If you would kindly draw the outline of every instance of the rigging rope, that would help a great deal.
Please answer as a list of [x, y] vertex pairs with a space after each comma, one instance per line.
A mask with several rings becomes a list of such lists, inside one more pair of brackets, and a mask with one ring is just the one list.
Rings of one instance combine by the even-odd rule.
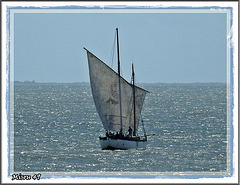
[[144, 127], [144, 123], [142, 118], [142, 114], [141, 116], [141, 120], [143, 128], [144, 135], [146, 138], [146, 132]]
[[111, 53], [111, 55], [110, 59], [111, 63], [110, 67], [113, 68], [113, 63], [115, 52], [116, 38], [117, 33], [115, 31], [114, 41]]

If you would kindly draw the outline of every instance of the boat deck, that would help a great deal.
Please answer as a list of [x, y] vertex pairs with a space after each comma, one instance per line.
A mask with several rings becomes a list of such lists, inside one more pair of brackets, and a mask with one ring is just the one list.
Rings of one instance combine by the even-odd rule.
[[114, 136], [109, 136], [101, 137], [100, 135], [99, 139], [102, 140], [107, 140], [107, 138], [116, 139], [116, 140], [119, 139], [123, 140], [138, 141], [147, 141], [147, 137], [143, 136], [138, 137], [140, 136], [134, 137], [136, 136], [131, 137], [127, 136], [120, 136], [112, 135]]

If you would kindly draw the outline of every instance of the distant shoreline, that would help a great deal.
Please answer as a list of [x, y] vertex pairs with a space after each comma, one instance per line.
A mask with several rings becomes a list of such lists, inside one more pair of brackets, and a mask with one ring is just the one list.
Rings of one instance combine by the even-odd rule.
[[[34, 80], [32, 81], [14, 81], [14, 84], [17, 85], [35, 85], [33, 84], [40, 85], [58, 85], [62, 84], [83, 85], [90, 85], [90, 82], [35, 82]], [[210, 84], [208, 85], [213, 84], [225, 85], [227, 83], [225, 82], [183, 82], [179, 83], [173, 82], [164, 82], [148, 83], [144, 82], [142, 83], [138, 83], [136, 84], [151, 85], [191, 85], [191, 84], [193, 85]]]

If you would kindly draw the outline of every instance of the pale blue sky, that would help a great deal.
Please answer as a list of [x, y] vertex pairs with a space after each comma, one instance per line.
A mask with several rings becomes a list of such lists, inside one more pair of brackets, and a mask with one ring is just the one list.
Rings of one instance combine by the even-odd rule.
[[124, 76], [128, 82], [131, 78], [131, 63], [134, 63], [137, 82], [155, 82], [178, 83], [205, 82], [226, 82], [227, 51], [226, 40], [227, 31], [226, 27], [227, 17], [226, 13], [118, 13], [44, 13], [16, 13], [14, 19], [14, 70], [15, 80], [21, 81], [34, 80], [37, 82], [89, 82], [88, 68], [86, 52], [82, 47], [86, 47], [98, 57], [109, 65], [111, 65], [111, 55], [116, 27], [119, 27], [120, 49], [120, 56], [123, 78]]

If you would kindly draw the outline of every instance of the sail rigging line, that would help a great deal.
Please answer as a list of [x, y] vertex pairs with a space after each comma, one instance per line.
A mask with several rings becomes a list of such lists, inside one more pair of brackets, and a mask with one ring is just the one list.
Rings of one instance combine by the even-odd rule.
[[117, 40], [117, 49], [118, 63], [118, 73], [119, 81], [118, 79], [119, 83], [119, 98], [120, 112], [120, 119], [121, 127], [120, 132], [122, 135], [122, 107], [121, 92], [121, 83], [120, 79], [121, 81], [120, 70], [120, 63], [119, 48], [119, 43], [118, 32], [118, 28], [116, 28]]
[[142, 115], [139, 116], [141, 116], [141, 120], [144, 134], [145, 138], [147, 138], [146, 131], [145, 130], [144, 123], [142, 117]]
[[113, 62], [115, 54], [115, 50], [116, 40], [116, 34], [118, 33], [115, 32], [113, 45], [110, 58], [111, 63], [110, 67], [113, 68]]

